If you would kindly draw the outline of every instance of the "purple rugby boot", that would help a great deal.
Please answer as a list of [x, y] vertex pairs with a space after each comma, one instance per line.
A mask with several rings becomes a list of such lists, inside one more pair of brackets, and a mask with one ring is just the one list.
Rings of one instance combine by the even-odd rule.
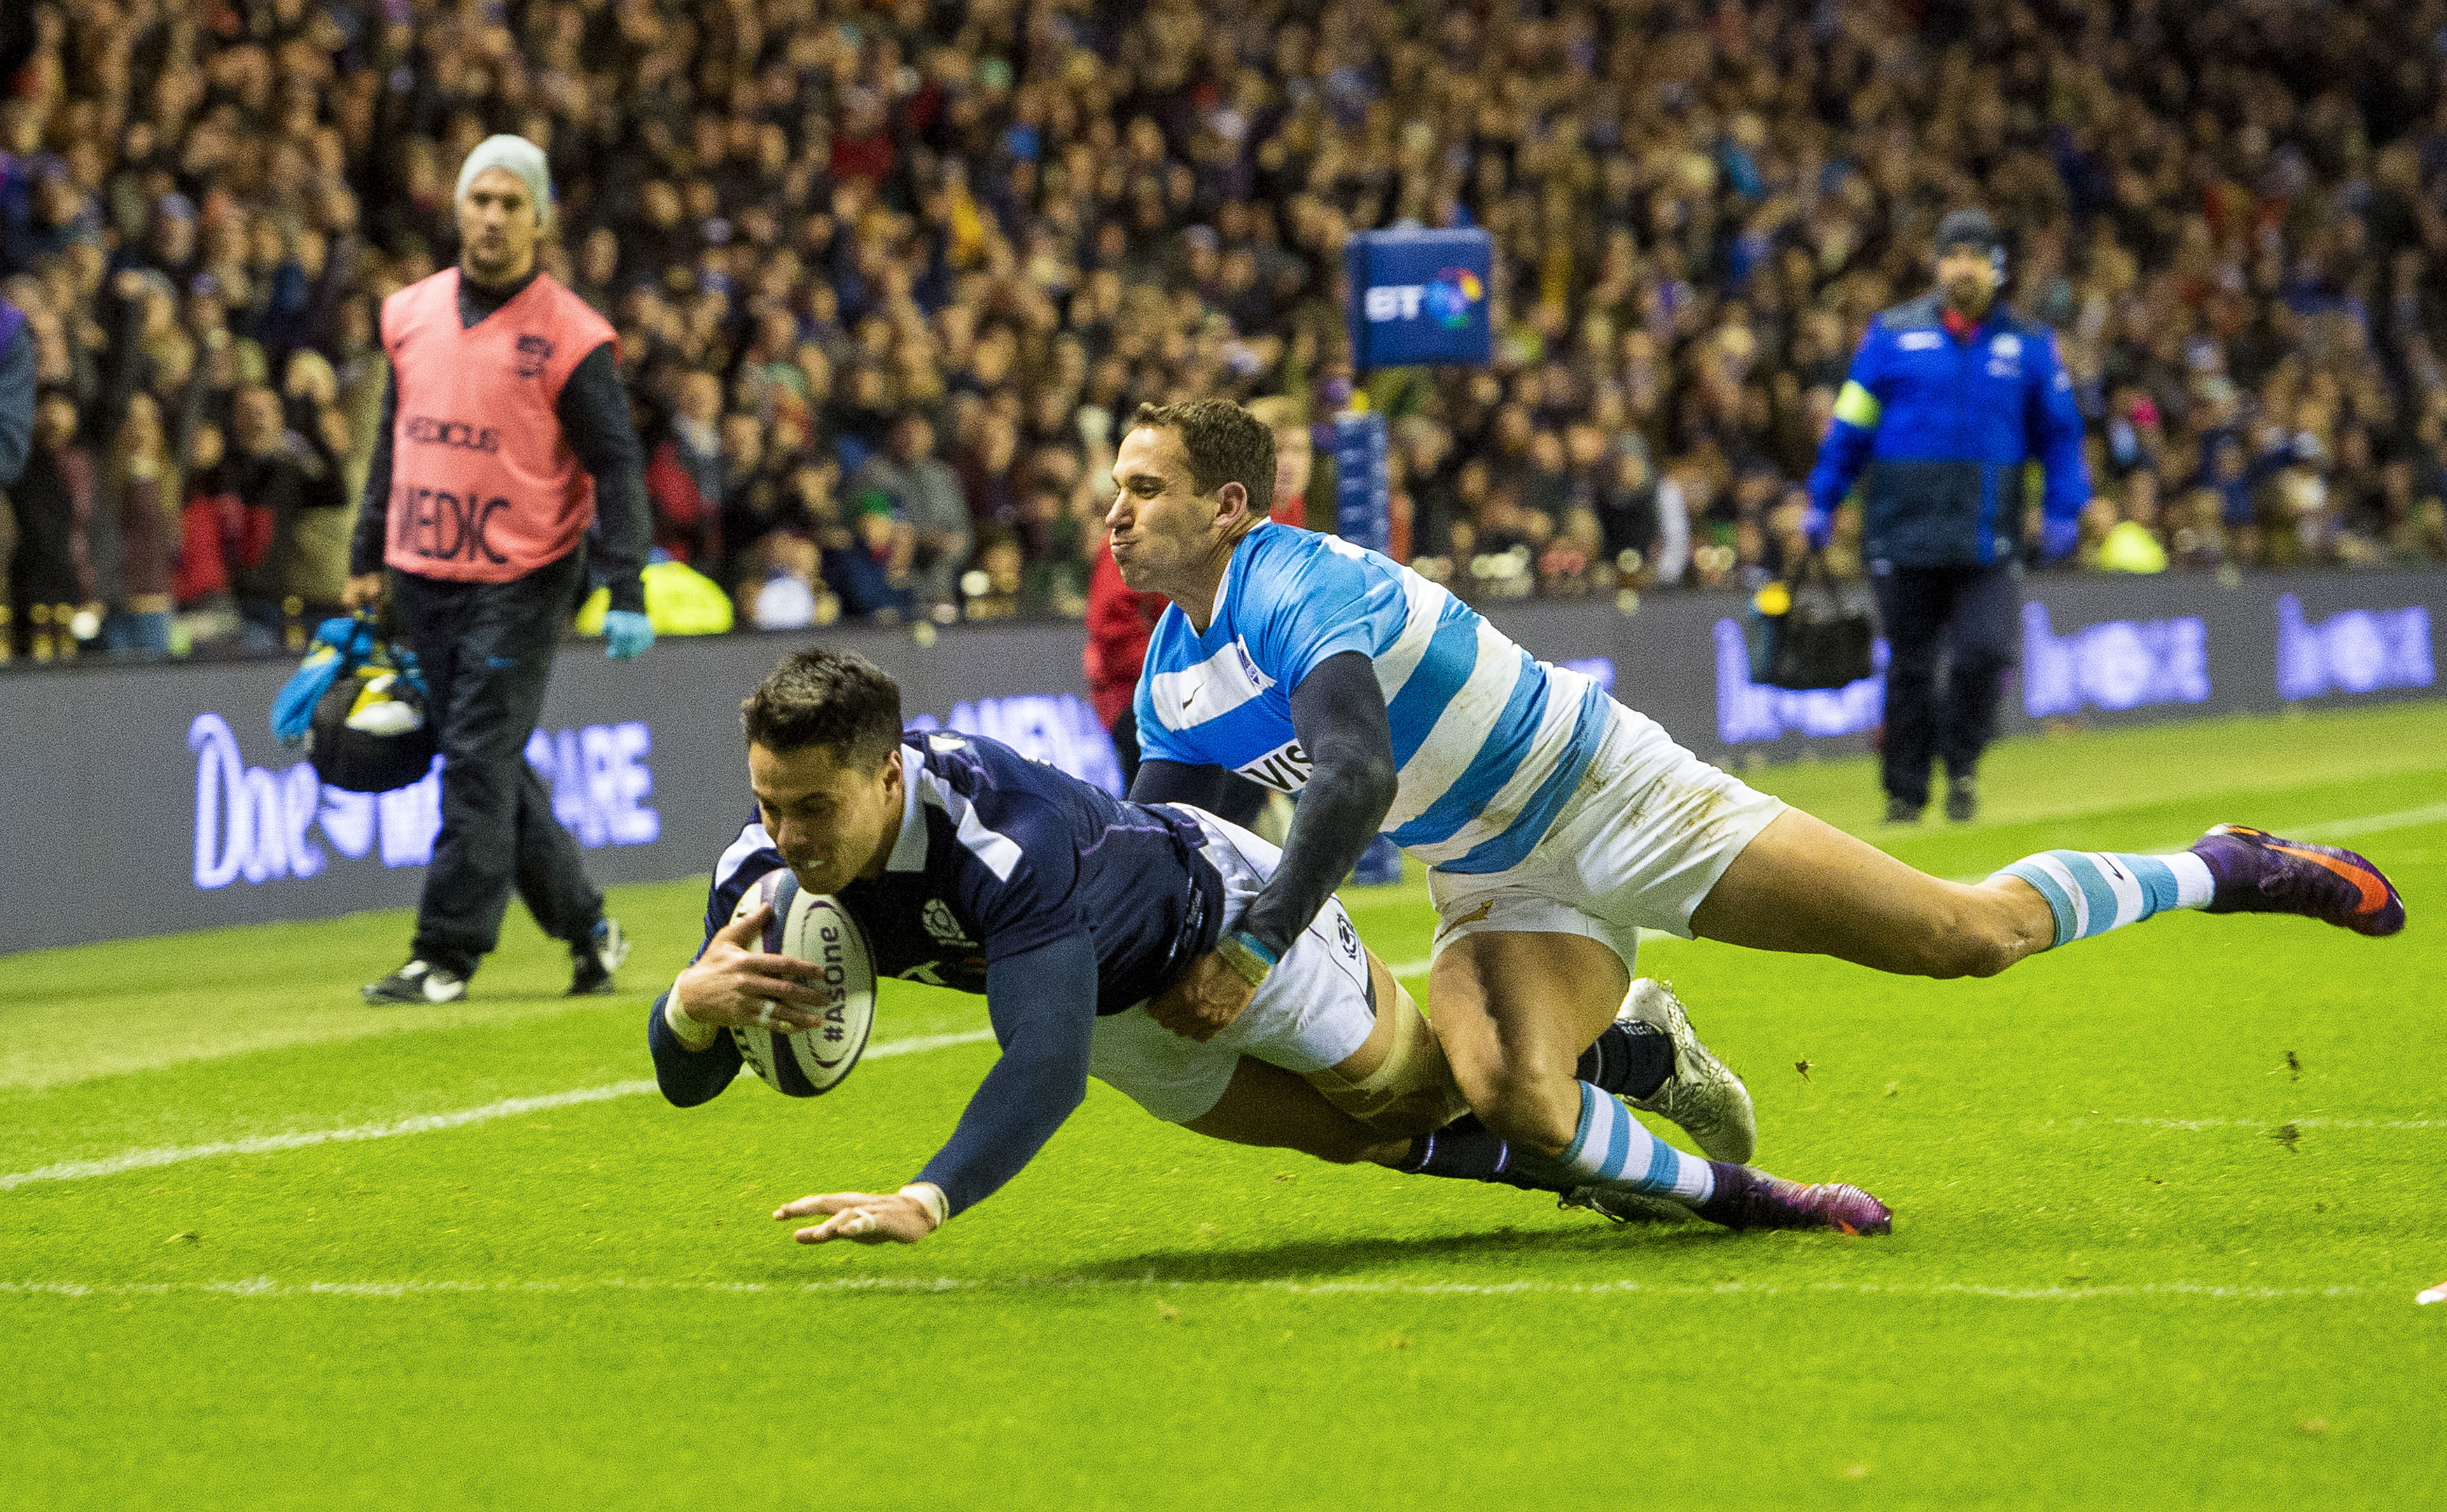
[[2209, 867], [2215, 888], [2205, 913], [2263, 912], [2298, 914], [2372, 936], [2391, 936], [2403, 928], [2406, 915], [2400, 896], [2386, 877], [2365, 858], [2341, 847], [2279, 839], [2262, 830], [2239, 824], [2215, 825], [2190, 848]]
[[1891, 1212], [1882, 1201], [1855, 1186], [1838, 1183], [1805, 1184], [1779, 1178], [1752, 1167], [1712, 1162], [1717, 1190], [1708, 1200], [1691, 1206], [1699, 1218], [1738, 1231], [1749, 1229], [1831, 1230], [1849, 1235], [1884, 1235], [1891, 1232]]

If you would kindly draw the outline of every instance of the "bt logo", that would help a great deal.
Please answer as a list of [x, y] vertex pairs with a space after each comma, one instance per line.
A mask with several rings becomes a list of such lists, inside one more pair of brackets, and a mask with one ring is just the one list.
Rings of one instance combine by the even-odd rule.
[[1441, 269], [1433, 280], [1424, 285], [1389, 285], [1370, 287], [1363, 293], [1363, 312], [1371, 323], [1417, 319], [1422, 312], [1446, 329], [1458, 330], [1469, 324], [1472, 307], [1485, 300], [1485, 284], [1473, 271], [1460, 268]]

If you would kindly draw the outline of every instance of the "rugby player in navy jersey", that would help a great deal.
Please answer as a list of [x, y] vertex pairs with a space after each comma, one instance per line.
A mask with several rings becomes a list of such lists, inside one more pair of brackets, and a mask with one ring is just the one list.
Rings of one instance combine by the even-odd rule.
[[[945, 1146], [898, 1193], [840, 1192], [799, 1199], [773, 1216], [822, 1219], [796, 1232], [801, 1242], [917, 1240], [1010, 1181], [1079, 1105], [1091, 1073], [1162, 1118], [1218, 1139], [1443, 1174], [1435, 1151], [1471, 1148], [1470, 1178], [1562, 1194], [1589, 1180], [1508, 1160], [1501, 1142], [1470, 1116], [1432, 1030], [1329, 897], [1288, 939], [1268, 980], [1224, 1032], [1193, 1041], [1158, 1025], [1144, 1006], [1240, 922], [1279, 856], [1266, 842], [1194, 807], [1130, 804], [989, 739], [902, 731], [898, 686], [863, 659], [815, 648], [787, 657], [742, 708], [758, 815], [716, 866], [706, 920], [708, 943], [652, 1011], [648, 1035], [660, 1088], [674, 1105], [697, 1106], [724, 1090], [744, 1064], [727, 1025], [802, 1030], [817, 1025], [816, 966], [762, 951], [769, 905], [731, 919], [749, 887], [785, 866], [803, 889], [833, 896], [863, 929], [878, 973], [984, 993], [1000, 1052]], [[1718, 1163], [1715, 1196], [1647, 1214], [1748, 1227], [1885, 1232], [1887, 1208], [1849, 1185], [1804, 1185]], [[1651, 1154], [1625, 1144], [1613, 1180], [1626, 1204], [1657, 1186]]]
[[[1138, 410], [1115, 456], [1109, 543], [1127, 586], [1172, 600], [1154, 629], [1135, 701], [1142, 757], [1133, 800], [1195, 803], [1228, 771], [1301, 796], [1279, 865], [1241, 919], [1148, 1011], [1193, 1040], [1226, 1030], [1379, 831], [1425, 864], [1437, 915], [1429, 992], [1439, 1035], [1469, 1104], [1511, 1160], [1539, 1162], [1611, 1191], [1626, 1147], [1654, 1158], [1660, 1193], [1705, 1202], [1718, 1180], [1710, 1167], [1646, 1135], [1613, 1094], [1645, 1096], [1603, 1049], [1627, 1026], [1619, 1020], [1641, 927], [1772, 950], [1825, 954], [1887, 972], [1941, 977], [1994, 974], [2030, 954], [2175, 909], [2295, 913], [2378, 936], [2402, 929], [2404, 904], [2380, 870], [2355, 853], [2221, 824], [2185, 852], [2162, 856], [2055, 851], [2023, 859], [1977, 885], [1934, 879], [1704, 763], [1584, 675], [1536, 660], [1441, 587], [1378, 554], [1267, 520], [1274, 476], [1271, 432], [1237, 405], [1207, 401]], [[1695, 1040], [1675, 1036], [1675, 1077], [1696, 1095], [1668, 1113], [1719, 1162], [1749, 1160], [1755, 1127], [1737, 1081], [1708, 1072]], [[1434, 1174], [1467, 1175], [1492, 1144], [1431, 1157]]]

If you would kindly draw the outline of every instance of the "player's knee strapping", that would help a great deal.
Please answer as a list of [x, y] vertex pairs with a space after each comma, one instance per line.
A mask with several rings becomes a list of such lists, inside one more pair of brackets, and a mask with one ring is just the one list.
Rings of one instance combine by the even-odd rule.
[[2145, 919], [2163, 910], [2204, 907], [2212, 898], [2213, 883], [2206, 863], [2190, 852], [2159, 856], [2056, 850], [2025, 858], [2002, 869], [1995, 876], [2016, 878], [2031, 885], [2048, 904], [2056, 925], [2051, 948]]
[[1408, 993], [1397, 983], [1392, 985], [1387, 1011], [1393, 1014], [1394, 1043], [1377, 1069], [1364, 1078], [1347, 1077], [1331, 1067], [1307, 1074], [1306, 1079], [1331, 1103], [1364, 1125], [1389, 1135], [1419, 1135], [1441, 1128], [1469, 1110], [1437, 1036]]
[[1622, 1187], [1692, 1200], [1704, 1200], [1714, 1193], [1714, 1178], [1708, 1161], [1682, 1152], [1647, 1131], [1620, 1101], [1588, 1083], [1580, 1081], [1581, 1113], [1574, 1142], [1562, 1156], [1540, 1163], [1583, 1184]]

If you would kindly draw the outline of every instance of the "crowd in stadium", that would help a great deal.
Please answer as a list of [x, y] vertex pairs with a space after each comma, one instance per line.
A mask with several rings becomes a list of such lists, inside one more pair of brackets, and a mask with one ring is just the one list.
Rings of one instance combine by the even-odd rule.
[[1310, 430], [1351, 401], [1339, 247], [1354, 228], [1482, 225], [1495, 236], [1492, 368], [1369, 374], [1359, 385], [1393, 423], [1394, 552], [1473, 598], [1736, 583], [1790, 563], [1816, 444], [1868, 316], [1928, 287], [1931, 230], [1949, 206], [1985, 205], [2012, 238], [2009, 298], [2057, 331], [2087, 425], [2096, 490], [2076, 561], [2127, 571], [2446, 560], [2447, 0], [1603, 0], [1508, 5], [1069, 0], [77, 0], [19, 9], [0, 118], [0, 293], [24, 312], [39, 392], [5, 591], [19, 656], [156, 644], [276, 650], [337, 601], [385, 385], [380, 300], [457, 256], [451, 185], [467, 151], [496, 130], [544, 145], [558, 199], [544, 268], [612, 320], [648, 463], [656, 547], [727, 594], [742, 626], [1081, 613], [1100, 540], [1111, 451], [1136, 405], [1218, 395], [1257, 402], [1280, 439], [1277, 517], [1331, 525], [1332, 460]]

